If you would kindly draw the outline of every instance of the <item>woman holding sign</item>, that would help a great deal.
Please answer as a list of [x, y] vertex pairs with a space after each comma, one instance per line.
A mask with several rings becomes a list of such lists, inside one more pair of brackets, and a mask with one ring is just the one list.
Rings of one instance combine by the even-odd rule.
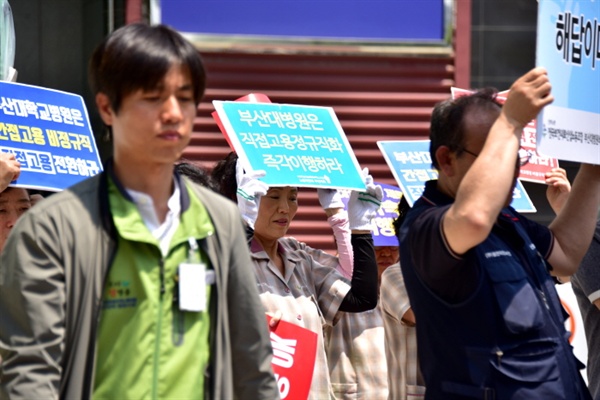
[[[375, 308], [377, 301], [377, 267], [370, 227], [371, 220], [379, 207], [382, 196], [382, 188], [374, 184], [371, 176], [364, 171], [367, 190], [361, 193], [353, 192], [348, 203], [348, 216], [353, 254], [354, 273], [350, 282], [335, 270], [342, 260], [323, 251], [311, 248], [305, 244], [285, 235], [298, 209], [297, 187], [269, 187], [257, 178], [264, 176], [264, 172], [246, 173], [237, 162], [237, 156], [232, 152], [226, 159], [217, 164], [213, 172], [213, 177], [222, 194], [237, 202], [241, 213], [249, 228], [251, 253], [260, 296], [267, 313], [281, 316], [282, 320], [305, 328], [317, 334], [317, 345], [315, 362], [309, 396], [310, 400], [332, 398], [332, 393], [322, 334], [324, 325], [332, 325], [338, 316], [338, 311], [360, 312]], [[319, 194], [320, 201], [330, 218], [344, 209], [336, 190], [321, 190]], [[279, 318], [274, 318], [270, 324], [273, 329]], [[336, 235], [340, 241], [343, 235]]]

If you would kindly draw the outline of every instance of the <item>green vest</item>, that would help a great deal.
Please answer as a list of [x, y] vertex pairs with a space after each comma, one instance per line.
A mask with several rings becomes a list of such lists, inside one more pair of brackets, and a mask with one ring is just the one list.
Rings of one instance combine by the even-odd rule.
[[[125, 197], [111, 179], [109, 185], [109, 201], [118, 235], [118, 250], [107, 277], [98, 334], [95, 378], [93, 399], [202, 399], [204, 395], [204, 376], [209, 358], [209, 332], [210, 324], [208, 311], [200, 312], [181, 312], [177, 303], [178, 289], [178, 265], [190, 261], [190, 238], [199, 240], [211, 234], [214, 229], [205, 208], [182, 181], [181, 192], [186, 191], [189, 198], [189, 205], [182, 205], [179, 225], [172, 239], [167, 257], [161, 254], [158, 241], [147, 228], [135, 204]], [[207, 258], [197, 250], [192, 258], [200, 259], [207, 265]], [[210, 285], [206, 286], [207, 311], [210, 294]]]

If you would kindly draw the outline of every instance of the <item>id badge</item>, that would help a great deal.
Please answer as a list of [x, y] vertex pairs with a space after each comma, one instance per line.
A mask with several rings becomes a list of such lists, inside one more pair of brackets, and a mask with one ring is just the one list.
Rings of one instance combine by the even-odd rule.
[[179, 278], [178, 282], [179, 286], [179, 307], [181, 311], [201, 312], [206, 310], [206, 265], [202, 263], [183, 263], [179, 265]]

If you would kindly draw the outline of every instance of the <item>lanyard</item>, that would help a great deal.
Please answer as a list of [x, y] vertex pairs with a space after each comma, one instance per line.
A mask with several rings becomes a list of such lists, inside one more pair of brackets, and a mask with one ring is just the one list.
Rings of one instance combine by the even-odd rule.
[[188, 238], [189, 247], [187, 261], [187, 263], [194, 264], [198, 264], [201, 260], [200, 261], [199, 247], [195, 238], [191, 237]]

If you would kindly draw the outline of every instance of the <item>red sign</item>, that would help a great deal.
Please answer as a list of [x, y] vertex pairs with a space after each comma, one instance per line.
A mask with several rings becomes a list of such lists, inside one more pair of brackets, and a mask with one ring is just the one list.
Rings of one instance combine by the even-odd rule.
[[[309, 330], [285, 321], [279, 321], [275, 328], [271, 328], [270, 336], [273, 349], [273, 356], [272, 365], [279, 391], [281, 400], [307, 400], [312, 380], [317, 346], [317, 334]], [[267, 315], [268, 322], [272, 318]]]

